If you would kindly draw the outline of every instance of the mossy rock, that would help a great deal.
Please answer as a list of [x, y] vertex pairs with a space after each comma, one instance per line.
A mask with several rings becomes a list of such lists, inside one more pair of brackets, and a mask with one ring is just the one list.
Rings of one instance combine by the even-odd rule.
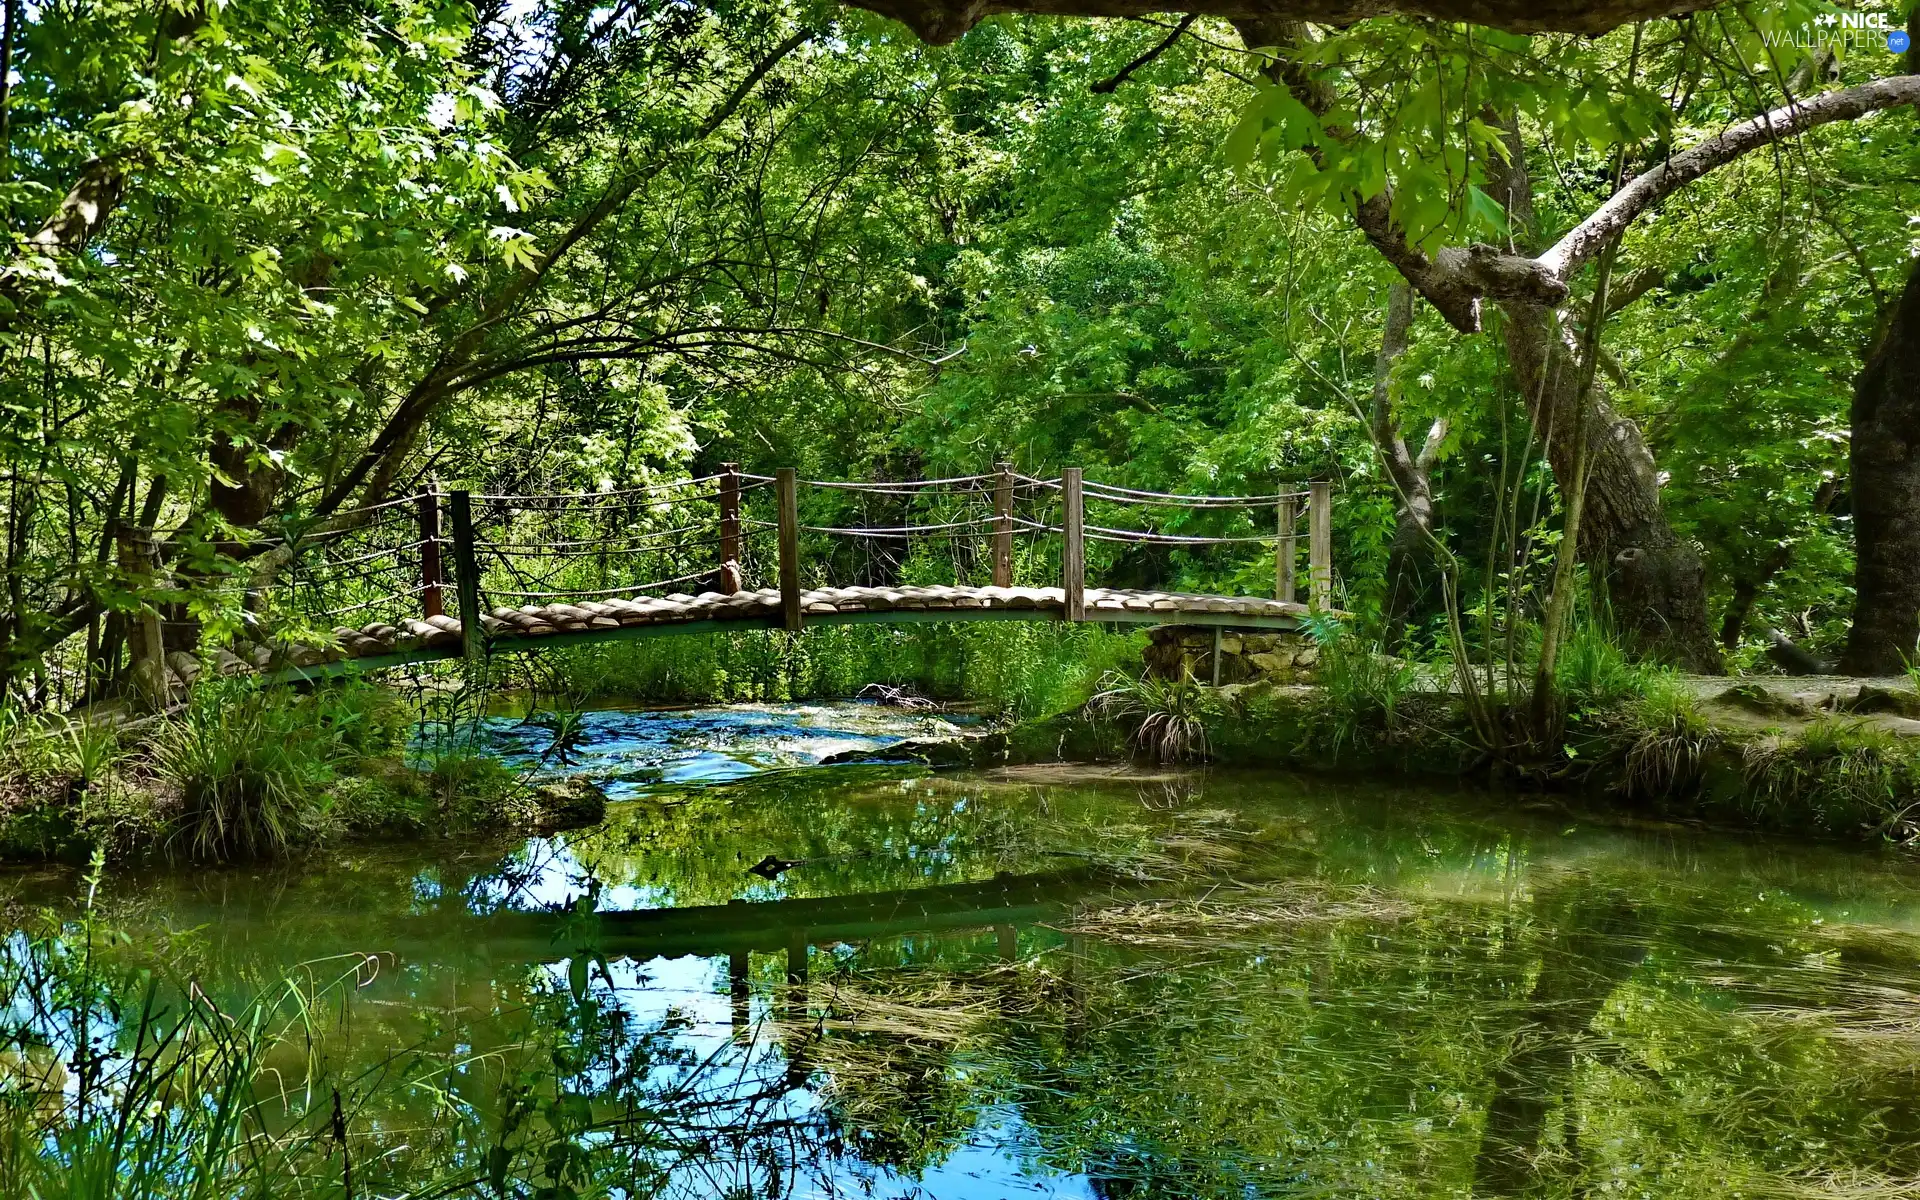
[[1920, 694], [1870, 685], [1861, 687], [1854, 697], [1839, 699], [1835, 706], [1838, 711], [1858, 715], [1888, 713], [1911, 719], [1920, 719]]
[[1747, 683], [1729, 687], [1715, 696], [1714, 701], [1725, 706], [1763, 716], [1782, 717], [1808, 717], [1812, 711], [1798, 701], [1777, 695], [1760, 684]]
[[1106, 762], [1128, 760], [1132, 752], [1123, 731], [1113, 723], [1093, 720], [1080, 713], [1066, 713], [1016, 726], [1007, 732], [1003, 761], [1014, 764], [1048, 762]]
[[544, 834], [594, 826], [604, 821], [608, 798], [600, 787], [584, 779], [570, 778], [534, 787], [533, 794], [535, 808], [532, 818], [533, 827]]
[[17, 811], [0, 820], [0, 862], [85, 862], [91, 852], [93, 842], [84, 835], [75, 818], [76, 812], [73, 808], [48, 806]]
[[847, 751], [823, 758], [818, 765], [827, 766], [873, 763], [918, 763], [937, 768], [960, 768], [993, 765], [1005, 760], [1006, 737], [999, 733], [904, 740], [882, 748]]

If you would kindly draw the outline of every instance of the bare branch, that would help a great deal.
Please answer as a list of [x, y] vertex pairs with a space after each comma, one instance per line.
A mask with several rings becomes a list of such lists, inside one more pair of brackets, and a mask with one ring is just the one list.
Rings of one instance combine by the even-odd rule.
[[1180, 20], [1160, 42], [1127, 64], [1112, 76], [1094, 83], [1089, 90], [1095, 94], [1109, 94], [1113, 92], [1137, 71], [1155, 60], [1175, 43], [1186, 31], [1197, 18], [1197, 14], [1188, 14]]

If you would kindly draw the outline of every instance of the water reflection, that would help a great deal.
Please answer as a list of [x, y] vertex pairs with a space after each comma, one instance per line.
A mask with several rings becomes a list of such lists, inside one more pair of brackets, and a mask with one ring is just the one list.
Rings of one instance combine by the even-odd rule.
[[[117, 956], [187, 963], [208, 995], [226, 1007], [292, 965], [372, 953], [366, 979], [329, 1001], [327, 1056], [351, 1078], [388, 1081], [356, 1093], [355, 1135], [383, 1144], [387, 1191], [468, 1167], [482, 1191], [503, 1154], [506, 1183], [687, 1195], [1099, 1196], [1912, 1194], [1920, 1157], [1920, 874], [1895, 857], [1588, 821], [1550, 804], [1263, 775], [1024, 772], [944, 776], [879, 769], [771, 772], [724, 788], [660, 790], [618, 806], [602, 828], [523, 843], [366, 852], [278, 869], [127, 876], [105, 889], [105, 920], [132, 935]], [[14, 880], [16, 904], [58, 900], [71, 881]], [[768, 856], [796, 865], [767, 878], [748, 870]]]

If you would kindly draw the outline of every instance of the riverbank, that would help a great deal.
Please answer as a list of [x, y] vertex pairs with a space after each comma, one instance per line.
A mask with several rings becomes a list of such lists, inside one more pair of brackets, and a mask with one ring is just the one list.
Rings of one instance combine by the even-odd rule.
[[131, 723], [106, 718], [55, 719], [10, 730], [0, 768], [0, 862], [168, 859], [201, 862], [256, 860], [358, 839], [400, 840], [453, 836], [472, 831], [545, 831], [597, 823], [605, 798], [581, 787], [540, 785], [469, 744], [420, 745], [415, 707], [393, 692], [365, 683], [339, 683], [304, 693], [235, 683], [204, 686], [179, 712]]
[[1832, 839], [1912, 844], [1920, 841], [1920, 700], [1910, 680], [1709, 680], [1663, 675], [1632, 694], [1575, 696], [1559, 752], [1525, 759], [1490, 752], [1456, 696], [1430, 690], [1262, 682], [1220, 687], [1166, 685], [1134, 693], [1121, 705], [1100, 705], [1006, 728], [998, 737], [924, 752], [935, 765], [1142, 759], [1428, 780], [1466, 780], [1530, 790], [1568, 793], [1637, 813], [1731, 827]]
[[[720, 635], [665, 649], [641, 645], [562, 655], [515, 691], [472, 693], [450, 676], [390, 685], [340, 681], [302, 693], [233, 680], [205, 682], [182, 712], [134, 725], [58, 720], [6, 730], [0, 772], [0, 861], [164, 858], [208, 862], [267, 858], [339, 844], [562, 829], [596, 823], [606, 803], [670, 784], [715, 782], [762, 770], [883, 759], [947, 768], [1011, 763], [1156, 761], [1476, 782], [1521, 790], [1570, 793], [1630, 813], [1839, 840], [1913, 843], [1920, 834], [1920, 696], [1909, 679], [1690, 678], [1631, 664], [1604, 638], [1577, 636], [1559, 685], [1569, 712], [1563, 739], [1548, 751], [1495, 747], [1451, 689], [1450, 671], [1376, 655], [1350, 639], [1255, 638], [1173, 629], [1123, 636], [1084, 627], [1063, 631], [969, 632], [951, 646], [965, 669], [942, 675], [917, 640], [863, 634], [803, 639], [783, 658], [773, 636]], [[764, 653], [773, 668], [749, 679], [731, 656]], [[792, 697], [853, 692], [882, 699], [862, 706]], [[754, 701], [742, 707], [704, 703], [721, 684]]]

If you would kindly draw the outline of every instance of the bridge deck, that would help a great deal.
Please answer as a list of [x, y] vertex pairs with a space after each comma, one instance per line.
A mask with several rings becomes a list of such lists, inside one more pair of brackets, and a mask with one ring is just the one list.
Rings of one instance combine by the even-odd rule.
[[[776, 588], [724, 594], [712, 592], [551, 603], [527, 608], [497, 608], [482, 618], [492, 651], [503, 651], [613, 638], [781, 626], [781, 595]], [[1058, 587], [906, 586], [803, 589], [800, 602], [806, 623], [822, 623], [1065, 619], [1065, 593]], [[403, 621], [401, 626], [381, 623], [334, 629], [334, 645], [261, 643], [217, 652], [216, 669], [225, 674], [259, 670], [312, 675], [368, 670], [461, 655], [463, 626], [456, 618], [441, 616]], [[1088, 588], [1085, 594], [1088, 621], [1113, 623], [1204, 625], [1267, 630], [1295, 630], [1309, 611], [1306, 605], [1266, 598], [1212, 596], [1155, 591]], [[188, 684], [202, 669], [191, 655], [170, 654], [169, 667]]]

